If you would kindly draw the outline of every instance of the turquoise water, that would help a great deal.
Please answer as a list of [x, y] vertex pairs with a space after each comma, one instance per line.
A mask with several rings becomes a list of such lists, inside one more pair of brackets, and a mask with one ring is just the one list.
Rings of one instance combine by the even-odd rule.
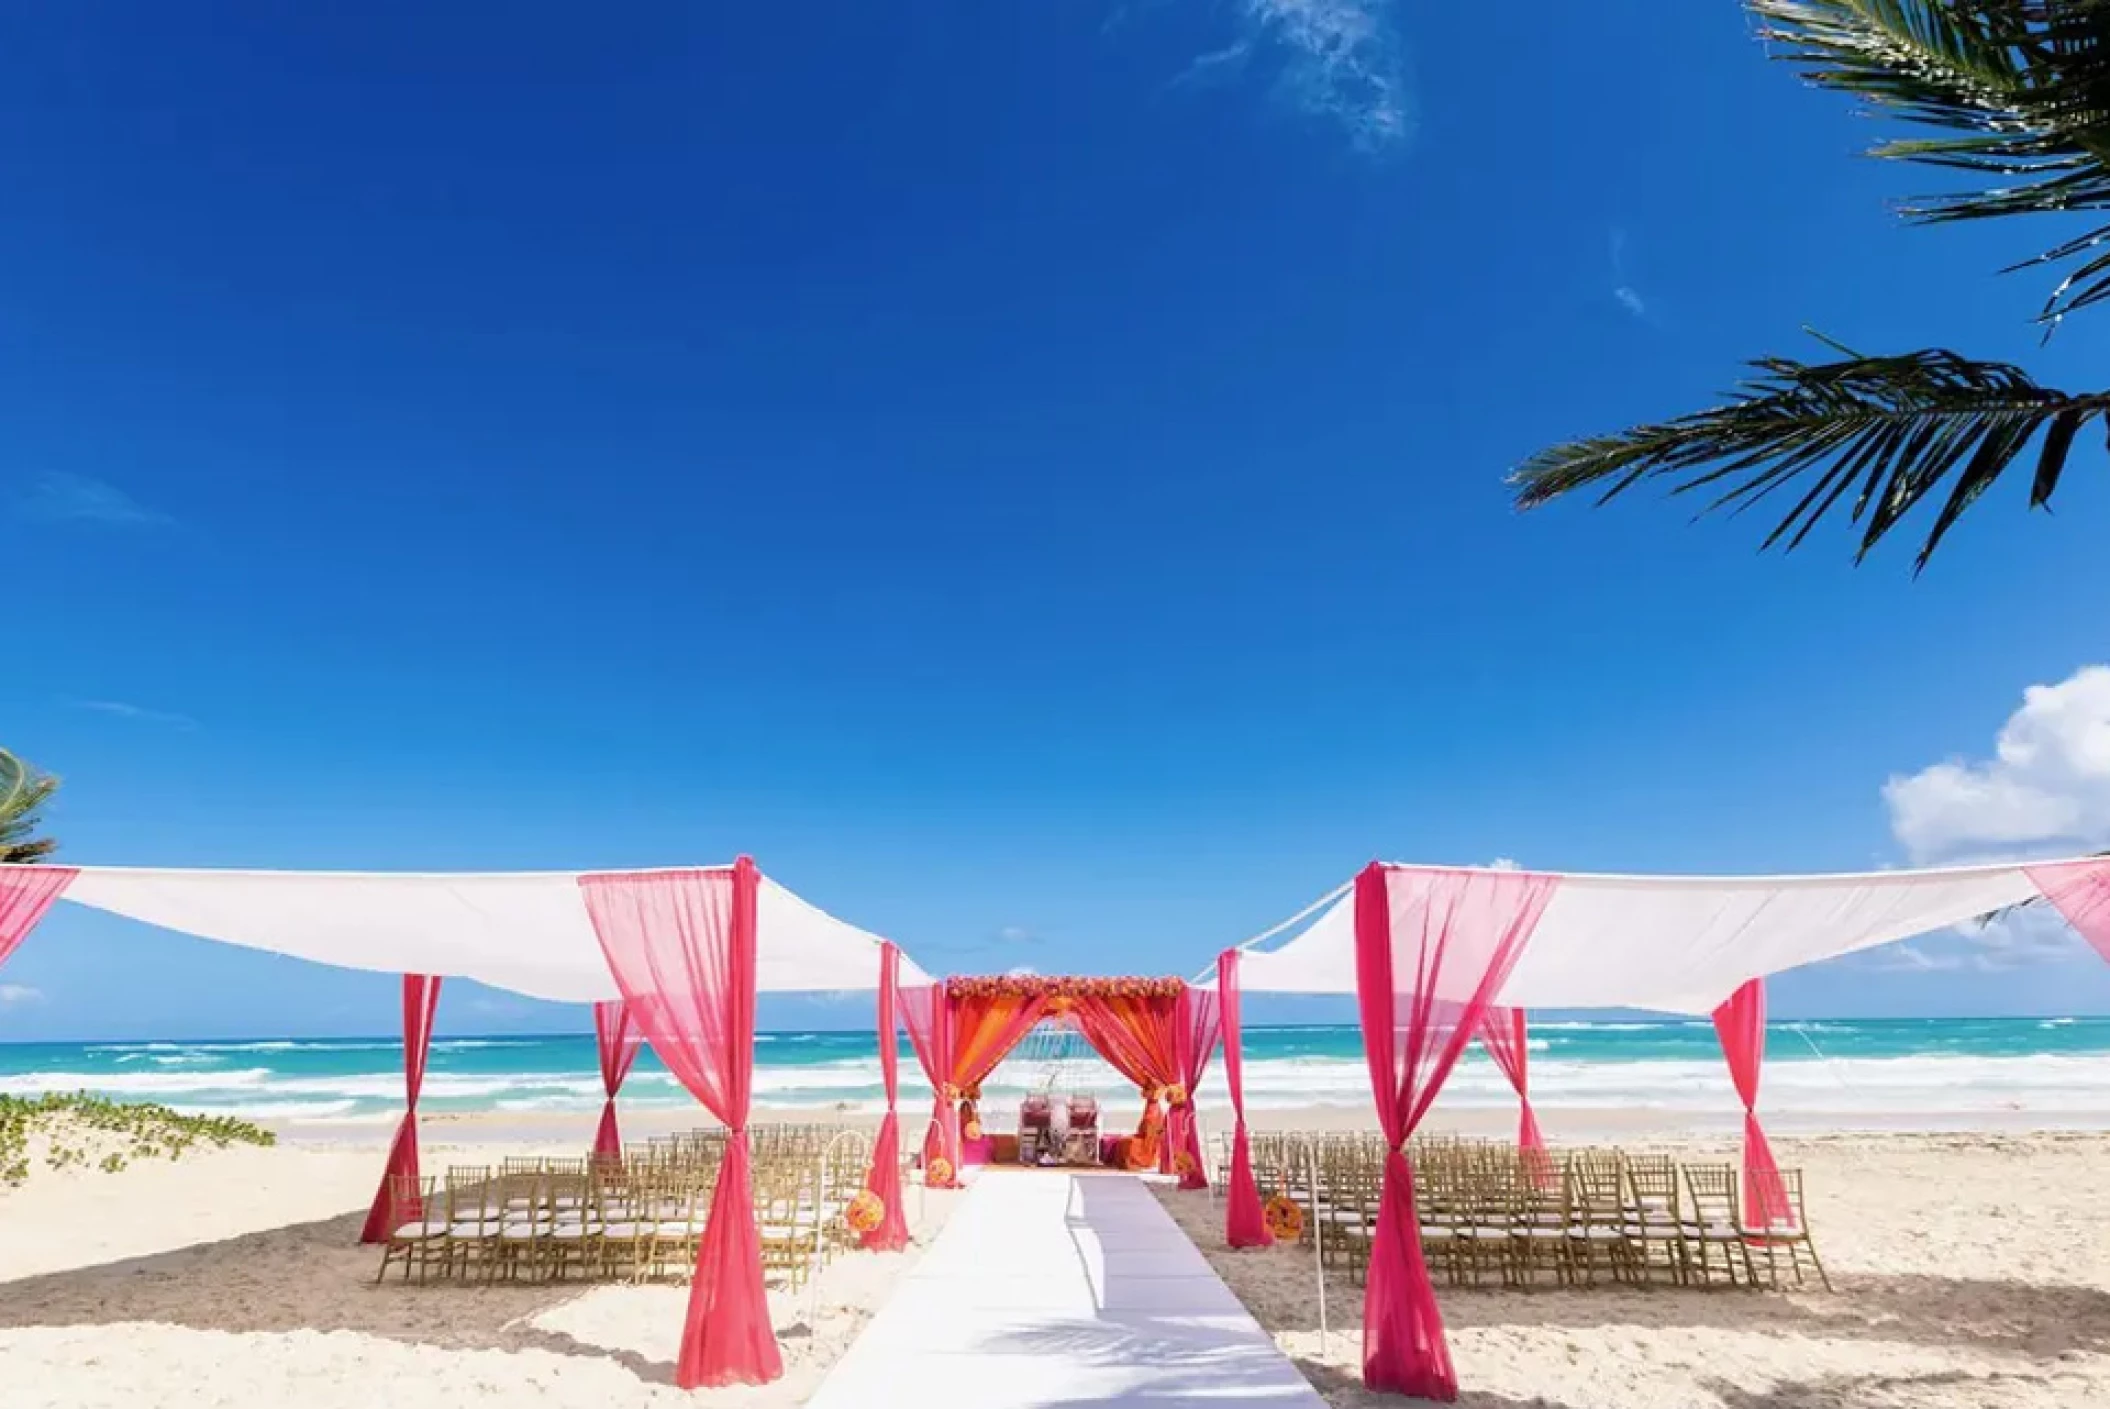
[[[1829, 1021], [1772, 1025], [1765, 1081], [1766, 1108], [1821, 1117], [2067, 1117], [2110, 1111], [2110, 1018]], [[402, 1079], [399, 1043], [375, 1039], [0, 1045], [0, 1094], [82, 1090], [195, 1110], [287, 1122], [386, 1121], [401, 1111]], [[1712, 1028], [1705, 1022], [1542, 1022], [1531, 1031], [1532, 1093], [1541, 1109], [1635, 1110], [1716, 1115], [1735, 1108]], [[430, 1113], [590, 1111], [601, 1101], [596, 1054], [591, 1034], [435, 1040], [422, 1105]], [[1254, 1028], [1246, 1034], [1248, 1102], [1255, 1107], [1364, 1106], [1369, 1093], [1358, 1033], [1349, 1025]], [[858, 1033], [776, 1032], [758, 1038], [755, 1099], [766, 1107], [876, 1110], [882, 1097], [874, 1038]], [[1063, 1084], [1123, 1097], [1125, 1084], [1070, 1040], [1035, 1037], [985, 1085], [996, 1102], [1059, 1070]], [[1477, 1049], [1461, 1064], [1441, 1098], [1446, 1109], [1508, 1109], [1514, 1097], [1492, 1064]], [[647, 1050], [622, 1093], [627, 1106], [685, 1107], [692, 1104]], [[1201, 1088], [1204, 1104], [1225, 1105], [1220, 1061]], [[920, 1085], [913, 1058], [903, 1046], [903, 1087]]]

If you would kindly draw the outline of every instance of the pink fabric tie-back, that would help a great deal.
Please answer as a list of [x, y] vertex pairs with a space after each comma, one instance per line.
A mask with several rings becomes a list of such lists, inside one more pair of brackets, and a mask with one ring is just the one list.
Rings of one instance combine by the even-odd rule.
[[79, 873], [76, 868], [48, 866], [28, 866], [0, 870], [0, 966], [4, 964]]
[[1558, 878], [1534, 873], [1393, 869], [1373, 864], [1357, 877], [1354, 902], [1358, 999], [1366, 1057], [1381, 1124], [1389, 1147], [1367, 1277], [1364, 1316], [1364, 1371], [1366, 1387], [1444, 1401], [1457, 1398], [1457, 1382], [1421, 1243], [1412, 1168], [1406, 1145], [1456, 1063], [1477, 1032], [1555, 892]]
[[[1220, 1006], [1217, 992], [1185, 986], [1178, 1008], [1178, 1060], [1185, 1101], [1174, 1102], [1168, 1116], [1168, 1137], [1165, 1143], [1167, 1161], [1160, 1172], [1176, 1172], [1181, 1190], [1205, 1190], [1209, 1184], [1196, 1116], [1195, 1103], [1201, 1082], [1220, 1037]], [[1178, 1156], [1186, 1155], [1186, 1167], [1179, 1168]]]
[[1713, 1020], [1737, 1092], [1745, 1111], [1744, 1140], [1744, 1203], [1742, 1211], [1748, 1225], [1760, 1228], [1794, 1227], [1794, 1211], [1756, 1112], [1766, 1037], [1766, 1006], [1763, 980], [1753, 978], [1714, 1011]]
[[1483, 1044], [1516, 1093], [1520, 1102], [1519, 1149], [1526, 1168], [1541, 1188], [1557, 1183], [1557, 1175], [1530, 1102], [1528, 1077], [1529, 1051], [1528, 1022], [1524, 1008], [1489, 1007], [1479, 1032]]
[[1218, 961], [1218, 1002], [1228, 1088], [1234, 1116], [1231, 1164], [1226, 1195], [1226, 1239], [1232, 1248], [1268, 1247], [1272, 1245], [1251, 1164], [1250, 1145], [1243, 1109], [1241, 1004], [1240, 999], [1240, 951], [1224, 950]]
[[928, 1186], [928, 1173], [934, 1160], [944, 1159], [955, 1172], [961, 1167], [960, 1123], [956, 1101], [947, 1094], [953, 1065], [953, 1024], [943, 984], [934, 983], [900, 989], [898, 993], [900, 1015], [911, 1040], [911, 1045], [933, 1093], [933, 1113], [921, 1148]]
[[882, 945], [878, 1002], [877, 1034], [886, 1108], [874, 1146], [865, 1189], [879, 1199], [884, 1213], [879, 1226], [861, 1236], [861, 1245], [869, 1251], [901, 1251], [910, 1241], [901, 1188], [899, 1119], [897, 1109], [898, 1081], [898, 981], [900, 950], [890, 942]]
[[[2026, 867], [2024, 873], [2046, 899], [2077, 932], [2105, 959], [2110, 961], [2110, 860], [2093, 860], [2055, 865]], [[4, 946], [4, 936], [0, 936], [0, 946]]]
[[578, 880], [590, 921], [631, 1015], [663, 1064], [730, 1131], [699, 1250], [676, 1368], [676, 1384], [683, 1389], [772, 1382], [784, 1373], [765, 1298], [760, 1242], [753, 1204], [749, 1136], [757, 981], [757, 899], [760, 875], [744, 856], [730, 869], [586, 875]]
[[621, 1143], [615, 1107], [616, 1098], [637, 1056], [643, 1041], [643, 1034], [631, 1020], [626, 1002], [619, 999], [596, 1003], [593, 1010], [602, 1079], [606, 1098], [593, 1149], [595, 1156], [617, 1160], [621, 1155]]
[[361, 1240], [365, 1243], [386, 1242], [394, 1228], [423, 1217], [421, 1207], [396, 1208], [393, 1187], [397, 1175], [416, 1181], [420, 1176], [416, 1114], [428, 1057], [432, 1026], [442, 980], [438, 976], [403, 975], [402, 995], [406, 1092], [406, 1111], [393, 1142], [381, 1183], [363, 1226]]

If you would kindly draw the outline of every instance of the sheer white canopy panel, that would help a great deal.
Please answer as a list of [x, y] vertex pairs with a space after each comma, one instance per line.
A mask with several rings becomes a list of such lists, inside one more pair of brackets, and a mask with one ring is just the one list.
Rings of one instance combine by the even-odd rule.
[[[1768, 877], [1696, 877], [1565, 874], [1497, 1001], [1506, 1006], [1541, 1008], [1634, 1007], [1705, 1016], [1749, 980], [1961, 923], [2039, 895], [2020, 864], [1934, 870]], [[1356, 990], [1354, 900], [1351, 892], [1332, 903], [1296, 938], [1270, 952], [1247, 951], [1240, 963], [1245, 991], [1353, 994]], [[1395, 932], [1408, 917], [1394, 913]]]
[[[536, 998], [575, 1003], [620, 997], [587, 917], [575, 872], [427, 874], [235, 871], [82, 867], [63, 900], [207, 939], [352, 969], [465, 978]], [[876, 990], [882, 940], [811, 905], [765, 876], [757, 900], [758, 989], [765, 992]], [[901, 984], [927, 984], [932, 980], [904, 955], [901, 961]]]

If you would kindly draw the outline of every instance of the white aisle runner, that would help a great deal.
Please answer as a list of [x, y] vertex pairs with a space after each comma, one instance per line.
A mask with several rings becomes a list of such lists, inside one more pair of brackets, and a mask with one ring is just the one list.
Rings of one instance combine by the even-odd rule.
[[809, 1401], [810, 1409], [1034, 1409], [1040, 1406], [1103, 1405], [1139, 1409], [1231, 1404], [1243, 1409], [1323, 1409], [1323, 1403], [1136, 1177], [1004, 1170], [980, 1176], [934, 1244]]

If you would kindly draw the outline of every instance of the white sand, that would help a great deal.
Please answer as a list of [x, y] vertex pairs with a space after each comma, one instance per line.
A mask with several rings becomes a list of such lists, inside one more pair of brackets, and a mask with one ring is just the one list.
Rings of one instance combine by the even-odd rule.
[[[36, 1170], [27, 1188], [0, 1192], [0, 1406], [311, 1406], [572, 1405], [793, 1405], [804, 1401], [916, 1254], [839, 1258], [824, 1275], [818, 1324], [806, 1327], [804, 1302], [772, 1295], [788, 1375], [774, 1386], [683, 1396], [669, 1382], [686, 1288], [372, 1285], [379, 1254], [354, 1242], [385, 1151], [372, 1143], [225, 1151], [121, 1172]], [[1783, 1160], [1807, 1170], [1813, 1228], [1839, 1294], [1660, 1290], [1441, 1293], [1468, 1405], [1481, 1409], [1951, 1409], [2110, 1405], [2110, 1136], [1861, 1135], [1776, 1141]], [[1335, 1405], [1397, 1404], [1359, 1389], [1359, 1290], [1337, 1276], [1329, 1288], [1336, 1330], [1320, 1353], [1309, 1259], [1289, 1250], [1235, 1254], [1221, 1248], [1220, 1207], [1204, 1195], [1166, 1195], [1178, 1218], [1278, 1341]], [[491, 1162], [521, 1150], [428, 1143], [426, 1165]], [[932, 1193], [917, 1236], [926, 1243], [957, 1197]], [[489, 1133], [465, 1121], [434, 1134], [447, 1141]]]
[[[2105, 1218], [2110, 1139], [2099, 1136], [1887, 1136], [1775, 1140], [1780, 1162], [1805, 1169], [1811, 1226], [1838, 1294], [1675, 1289], [1487, 1291], [1438, 1290], [1467, 1407], [1493, 1409], [1932, 1409], [2110, 1406], [2110, 1219]], [[1360, 1388], [1360, 1291], [1341, 1274], [1328, 1278], [1332, 1333], [1321, 1353], [1312, 1259], [1300, 1251], [1231, 1252], [1221, 1244], [1221, 1206], [1200, 1194], [1164, 1196], [1234, 1290], [1336, 1407], [1399, 1404]], [[1727, 1157], [1733, 1145], [1684, 1146]]]
[[[774, 1406], [802, 1404], [939, 1227], [959, 1195], [906, 1190], [918, 1244], [904, 1254], [839, 1256], [818, 1281], [820, 1314], [808, 1325], [810, 1286], [796, 1298], [774, 1289], [769, 1300], [787, 1368], [784, 1379], [768, 1387], [682, 1394], [671, 1381], [688, 1289], [680, 1286], [373, 1285], [380, 1252], [355, 1241], [385, 1155], [384, 1144], [318, 1148], [236, 1149], [135, 1166], [120, 1174], [36, 1169], [26, 1187], [0, 1193], [0, 1409], [34, 1406], [308, 1406], [573, 1405], [609, 1409], [648, 1404]], [[520, 1150], [427, 1145], [424, 1164], [489, 1163]]]

